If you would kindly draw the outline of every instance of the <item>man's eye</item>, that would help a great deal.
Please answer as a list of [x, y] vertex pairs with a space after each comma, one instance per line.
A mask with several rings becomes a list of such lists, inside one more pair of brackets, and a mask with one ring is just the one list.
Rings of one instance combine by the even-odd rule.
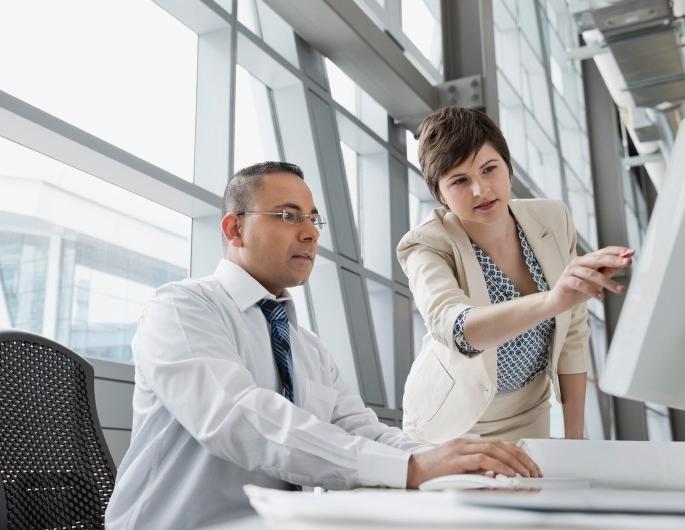
[[285, 211], [284, 210], [283, 215], [284, 220], [289, 221], [295, 221], [297, 216], [296, 215], [295, 213], [289, 211]]

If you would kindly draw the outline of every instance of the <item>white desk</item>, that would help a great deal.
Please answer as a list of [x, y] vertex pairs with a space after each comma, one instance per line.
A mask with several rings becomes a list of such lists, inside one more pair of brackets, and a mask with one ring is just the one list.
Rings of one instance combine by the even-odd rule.
[[261, 512], [267, 515], [267, 520], [257, 515], [210, 528], [205, 530], [415, 530], [430, 528], [458, 528], [462, 530], [510, 529], [514, 530], [531, 529], [656, 530], [685, 530], [685, 517], [624, 514], [600, 514], [547, 512], [472, 506], [460, 503], [456, 496], [444, 493], [409, 492], [398, 490], [374, 490], [343, 492], [330, 492], [320, 495], [290, 492], [274, 492], [270, 491], [258, 492], [257, 504]]

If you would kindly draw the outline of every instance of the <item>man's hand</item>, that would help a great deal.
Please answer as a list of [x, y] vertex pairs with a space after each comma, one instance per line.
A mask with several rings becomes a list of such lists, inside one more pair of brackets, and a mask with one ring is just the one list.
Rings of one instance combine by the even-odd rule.
[[411, 456], [409, 460], [407, 479], [407, 489], [415, 489], [422, 483], [430, 479], [443, 475], [469, 473], [514, 476], [518, 474], [525, 477], [542, 477], [541, 470], [523, 450], [508, 442], [476, 440], [455, 439], [444, 443], [434, 448]]

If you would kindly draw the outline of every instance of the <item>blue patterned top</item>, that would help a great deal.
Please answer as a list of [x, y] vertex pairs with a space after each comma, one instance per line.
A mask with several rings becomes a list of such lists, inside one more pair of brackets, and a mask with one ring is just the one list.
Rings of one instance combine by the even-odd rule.
[[[497, 348], [497, 391], [512, 391], [524, 387], [546, 368], [548, 361], [548, 353], [551, 339], [555, 326], [555, 319], [548, 319], [520, 335], [504, 343]], [[495, 304], [518, 298], [521, 296], [511, 280], [477, 244], [472, 245], [483, 273], [491, 303]], [[527, 267], [536, 285], [539, 292], [548, 290], [548, 284], [521, 227], [517, 223], [518, 235]], [[464, 323], [469, 312], [474, 308], [470, 307], [460, 313], [456, 320], [453, 333], [455, 344], [461, 353], [471, 356], [482, 352], [471, 347], [463, 337]]]

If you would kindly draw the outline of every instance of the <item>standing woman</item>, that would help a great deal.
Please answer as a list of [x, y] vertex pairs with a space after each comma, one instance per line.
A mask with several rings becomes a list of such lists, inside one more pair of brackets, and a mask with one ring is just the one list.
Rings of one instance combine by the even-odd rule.
[[450, 106], [435, 112], [422, 122], [419, 143], [419, 160], [428, 188], [443, 207], [434, 210], [420, 226], [406, 234], [398, 245], [398, 257], [407, 276], [417, 306], [428, 329], [421, 352], [413, 364], [405, 386], [403, 428], [421, 440], [436, 443], [469, 433], [507, 440], [550, 437], [549, 403], [550, 381], [562, 406], [566, 438], [583, 438], [587, 363], [589, 355], [586, 299], [604, 299], [603, 288], [619, 294], [625, 289], [611, 277], [619, 270], [630, 265], [633, 250], [621, 247], [608, 247], [576, 258], [576, 233], [568, 210], [561, 201], [544, 199], [511, 200], [512, 166], [508, 147], [498, 127], [483, 112]]

